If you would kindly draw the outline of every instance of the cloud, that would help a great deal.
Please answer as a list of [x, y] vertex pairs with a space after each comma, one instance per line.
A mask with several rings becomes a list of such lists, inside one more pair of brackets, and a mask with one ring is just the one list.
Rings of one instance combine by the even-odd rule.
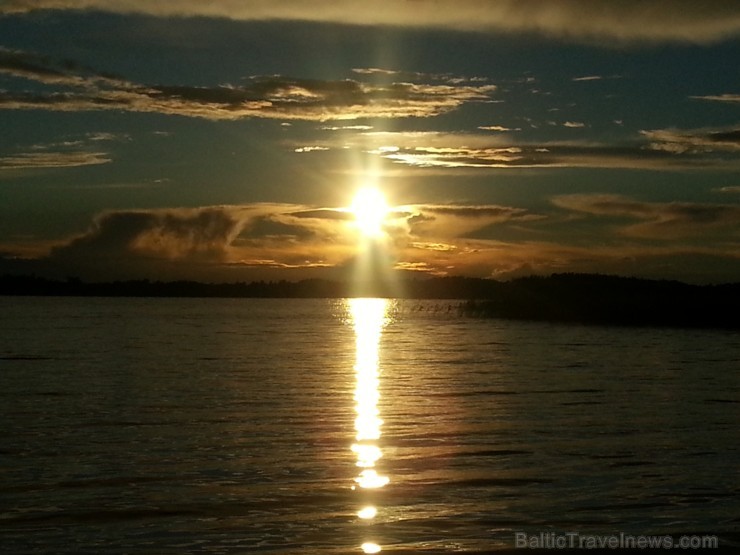
[[443, 243], [435, 243], [414, 241], [409, 244], [411, 248], [436, 251], [443, 252], [447, 252], [457, 250], [457, 248], [455, 245]]
[[393, 162], [420, 168], [469, 168], [490, 169], [592, 167], [597, 168], [619, 168], [670, 169], [691, 166], [700, 161], [695, 159], [672, 156], [666, 152], [650, 151], [634, 146], [618, 146], [587, 143], [552, 143], [530, 144], [516, 143], [510, 146], [472, 147], [463, 146], [399, 148], [392, 152], [384, 152], [378, 153], [384, 158]]
[[48, 92], [20, 92], [0, 91], [0, 109], [28, 109], [62, 111], [83, 111], [108, 110], [156, 113], [219, 120], [235, 120], [245, 118], [262, 118], [323, 121], [380, 118], [434, 117], [458, 108], [466, 103], [487, 101], [497, 87], [489, 84], [414, 83], [410, 82], [370, 83], [354, 80], [328, 81], [290, 78], [281, 76], [253, 77], [243, 86], [226, 86], [206, 87], [139, 84], [86, 71], [78, 75], [72, 72], [80, 68], [70, 62], [64, 63], [64, 71], [56, 68], [51, 60], [34, 54], [3, 50], [0, 54], [0, 74], [67, 88]]
[[[701, 280], [736, 275], [740, 267], [738, 227], [740, 206], [681, 203], [646, 203], [626, 197], [603, 195], [572, 195], [553, 198], [555, 206], [575, 214], [594, 218], [593, 241], [570, 244], [561, 236], [552, 241], [530, 239], [547, 236], [548, 226], [563, 221], [555, 215], [543, 216], [518, 207], [490, 205], [419, 205], [396, 207], [387, 228], [387, 263], [400, 270], [430, 275], [463, 275], [504, 278], [530, 274], [569, 271], [604, 272]], [[0, 245], [0, 270], [58, 276], [76, 275], [88, 279], [194, 279], [217, 281], [346, 276], [356, 260], [361, 244], [346, 209], [267, 203], [246, 205], [110, 211], [97, 215], [87, 231], [57, 243], [45, 256], [27, 242], [15, 250], [9, 245]], [[509, 231], [530, 227], [517, 241]], [[664, 240], [647, 244], [641, 239], [653, 236]], [[696, 236], [715, 240], [693, 241]]]
[[443, 205], [439, 206], [432, 205], [423, 207], [424, 212], [433, 215], [454, 216], [459, 218], [474, 219], [479, 219], [483, 218], [495, 221], [506, 221], [516, 217], [520, 217], [527, 210], [517, 208], [494, 205], [474, 205], [470, 206], [462, 205]]
[[727, 193], [736, 194], [740, 193], [740, 186], [724, 186], [726, 187], [716, 188], [718, 189], [713, 189], [714, 192]]
[[430, 276], [438, 276], [442, 277], [448, 275], [447, 271], [438, 269], [425, 262], [413, 262], [401, 261], [395, 263], [393, 269], [402, 272], [416, 272]]
[[[79, 235], [56, 242], [48, 254], [38, 259], [75, 274], [122, 278], [161, 275], [176, 268], [181, 276], [202, 272], [219, 273], [226, 268], [314, 270], [319, 268], [342, 270], [357, 257], [361, 242], [351, 214], [347, 209], [281, 204], [256, 204], [139, 210], [120, 210], [103, 212], [97, 215], [88, 229]], [[393, 208], [385, 227], [387, 234], [384, 244], [390, 260], [422, 264], [424, 256], [445, 257], [467, 252], [465, 244], [481, 231], [494, 226], [526, 223], [542, 217], [520, 208], [492, 205], [413, 205]], [[441, 272], [437, 264], [430, 271]]]
[[373, 126], [367, 125], [346, 125], [342, 126], [324, 126], [320, 127], [321, 130], [336, 131], [356, 130], [365, 131], [373, 129]]
[[51, 257], [68, 259], [83, 258], [146, 258], [220, 260], [224, 258], [226, 249], [245, 223], [245, 218], [238, 208], [228, 207], [208, 207], [193, 209], [175, 209], [124, 211], [109, 211], [98, 215], [88, 231], [52, 251]]
[[521, 131], [521, 128], [511, 128], [499, 125], [491, 125], [489, 126], [478, 126], [478, 129], [482, 130], [500, 132]]
[[106, 164], [113, 160], [104, 152], [74, 151], [72, 152], [39, 152], [23, 153], [10, 156], [0, 157], [0, 170], [18, 170], [73, 167]]
[[56, 61], [49, 57], [29, 52], [0, 47], [0, 74], [32, 81], [48, 85], [58, 85], [76, 87], [93, 87], [103, 85], [110, 85], [119, 86], [126, 83], [113, 76], [99, 73], [73, 61], [69, 60]]
[[564, 195], [553, 198], [552, 202], [558, 207], [591, 215], [640, 220], [637, 224], [622, 225], [619, 230], [622, 235], [643, 238], [666, 240], [691, 239], [699, 238], [705, 240], [710, 235], [718, 235], [725, 239], [732, 237], [740, 238], [740, 205], [675, 202], [663, 203], [639, 201], [619, 195], [595, 194], [591, 195]]
[[381, 25], [437, 28], [479, 32], [537, 33], [548, 36], [591, 41], [608, 38], [613, 42], [685, 42], [708, 43], [735, 37], [740, 33], [740, 6], [732, 2], [698, 2], [694, 0], [624, 0], [617, 2], [606, 0], [499, 0], [458, 0], [446, 10], [437, 2], [422, 0], [408, 1], [380, 0], [370, 3], [358, 0], [338, 4], [332, 0], [305, 1], [301, 0], [257, 0], [246, 3], [235, 0], [156, 2], [144, 0], [7, 0], [0, 6], [0, 13], [11, 14], [46, 9], [89, 10], [145, 14], [160, 17], [218, 17], [239, 20], [293, 20], [336, 23], [355, 25]]
[[[507, 224], [519, 224], [541, 220], [545, 216], [533, 213], [523, 208], [495, 205], [414, 205], [399, 207], [397, 214], [404, 222], [407, 233], [405, 238], [413, 247], [441, 251], [450, 251], [456, 248], [452, 240], [459, 238], [472, 238], [486, 235], [493, 228]], [[442, 244], [445, 248], [437, 248]]]
[[740, 102], [740, 94], [731, 94], [726, 94], [716, 95], [696, 96], [692, 96], [689, 98], [700, 100], [714, 101], [719, 102], [728, 102], [732, 103], [736, 102]]
[[393, 70], [381, 68], [352, 68], [354, 73], [370, 77], [375, 77], [381, 82], [386, 81], [391, 77], [403, 81], [415, 81], [436, 82], [451, 85], [478, 84], [490, 82], [489, 78], [479, 76], [469, 77], [447, 72], [441, 73], [435, 73], [401, 70]]
[[[525, 275], [559, 272], [600, 272], [653, 277], [670, 277], [698, 281], [713, 279], [735, 279], [740, 268], [738, 212], [740, 207], [717, 207], [685, 204], [678, 206], [644, 203], [627, 198], [592, 195], [557, 197], [554, 203], [567, 210], [593, 216], [593, 221], [587, 222], [589, 238], [586, 242], [581, 235], [569, 237], [558, 232], [553, 240], [532, 240], [533, 237], [550, 237], [550, 225], [560, 226], [563, 220], [557, 214], [539, 215], [513, 207], [461, 207], [457, 214], [443, 216], [432, 213], [433, 206], [410, 207], [408, 241], [398, 250], [396, 267], [430, 275], [463, 275], [504, 279]], [[489, 213], [495, 223], [480, 227], [484, 219], [474, 216], [475, 212]], [[624, 219], [636, 220], [638, 225], [620, 224]], [[660, 242], [645, 242], [646, 238], [659, 237]], [[705, 241], [706, 237], [715, 237], [714, 241]]]
[[318, 209], [308, 209], [292, 212], [287, 212], [286, 215], [294, 218], [305, 219], [330, 220], [341, 220], [345, 221], [350, 220], [354, 217], [349, 211], [341, 209], [322, 208]]
[[674, 278], [700, 282], [714, 281], [718, 279], [735, 280], [740, 267], [740, 258], [733, 247], [720, 247], [673, 245], [613, 244], [608, 248], [539, 241], [509, 242], [489, 240], [468, 241], [453, 253], [423, 252], [421, 258], [405, 257], [402, 262], [424, 264], [425, 273], [433, 275], [464, 275], [507, 279], [535, 274], [546, 275], [557, 272], [592, 272], [662, 278], [668, 275]]
[[703, 129], [685, 130], [665, 129], [661, 130], [641, 131], [642, 135], [650, 141], [648, 146], [650, 149], [678, 154], [735, 153], [740, 152], [740, 128], [734, 127], [721, 129]]
[[244, 259], [231, 265], [234, 267], [241, 267], [263, 269], [292, 270], [324, 268], [330, 268], [334, 265], [323, 262], [312, 262], [303, 260], [303, 261], [293, 264], [278, 261], [271, 259]]
[[128, 134], [118, 134], [107, 132], [93, 132], [86, 135], [87, 140], [94, 142], [109, 141], [123, 141], [131, 139]]
[[78, 137], [67, 137], [63, 140], [53, 142], [37, 144], [27, 147], [26, 151], [0, 157], [0, 170], [20, 170], [75, 167], [106, 164], [112, 162], [108, 153], [97, 150], [102, 146], [98, 143], [129, 140], [129, 136], [125, 134], [117, 134], [106, 132], [91, 132]]
[[321, 141], [316, 144], [326, 148], [363, 150], [397, 164], [418, 168], [457, 169], [477, 168], [481, 169], [564, 168], [578, 167], [587, 168], [611, 168], [669, 170], [714, 167], [735, 168], [739, 162], [737, 154], [740, 150], [740, 131], [733, 129], [677, 131], [669, 130], [643, 131], [632, 140], [619, 144], [607, 144], [585, 141], [518, 142], [503, 134], [448, 133], [438, 132], [370, 132]]
[[382, 68], [353, 68], [352, 72], [364, 75], [383, 75], [381, 76], [399, 75], [402, 71], [384, 69]]
[[294, 152], [298, 153], [302, 153], [320, 151], [324, 151], [331, 150], [327, 147], [314, 145], [314, 146], [308, 145], [310, 146], [305, 146], [296, 148], [295, 147]]
[[[358, 242], [357, 231], [349, 223], [352, 216], [342, 209], [317, 208], [291, 204], [256, 203], [256, 204], [137, 210], [106, 211], [97, 215], [88, 229], [79, 235], [57, 242], [46, 256], [40, 256], [39, 261], [73, 273], [105, 279], [160, 276], [168, 273], [178, 278], [186, 276], [210, 279], [236, 268], [269, 270], [274, 269], [312, 270], [322, 268], [338, 268], [353, 256]], [[13, 252], [9, 245], [4, 245], [8, 252]]]

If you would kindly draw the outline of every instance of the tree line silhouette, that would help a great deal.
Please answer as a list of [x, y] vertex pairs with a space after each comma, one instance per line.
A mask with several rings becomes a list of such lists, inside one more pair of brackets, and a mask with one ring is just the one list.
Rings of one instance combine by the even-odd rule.
[[635, 326], [711, 327], [740, 328], [740, 283], [719, 285], [692, 285], [676, 281], [657, 280], [586, 274], [555, 274], [548, 277], [527, 277], [505, 283], [496, 297], [467, 303], [466, 312], [472, 315], [504, 318], [611, 325]]
[[136, 280], [105, 282], [87, 282], [71, 277], [61, 281], [35, 276], [0, 275], [0, 295], [56, 296], [277, 298], [340, 298], [356, 296], [390, 296], [411, 299], [459, 299], [458, 311], [468, 316], [630, 326], [666, 326], [740, 328], [740, 283], [717, 285], [692, 285], [676, 281], [643, 279], [596, 274], [554, 274], [549, 276], [531, 276], [504, 282], [490, 279], [462, 277], [450, 277], [404, 280], [391, 289], [387, 283], [365, 283], [360, 289], [353, 283], [316, 279], [293, 282], [287, 281], [216, 283], [189, 281], [162, 281]]

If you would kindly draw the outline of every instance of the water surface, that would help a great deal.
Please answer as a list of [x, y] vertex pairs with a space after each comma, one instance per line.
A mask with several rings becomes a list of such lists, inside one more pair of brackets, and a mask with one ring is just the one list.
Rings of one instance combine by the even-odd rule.
[[0, 534], [4, 551], [17, 554], [352, 553], [377, 546], [384, 552], [442, 553], [512, 548], [515, 532], [572, 532], [608, 534], [716, 534], [727, 544], [737, 543], [740, 524], [740, 451], [736, 444], [740, 414], [740, 343], [733, 332], [569, 326], [463, 318], [446, 302], [304, 300], [28, 298], [0, 298]]

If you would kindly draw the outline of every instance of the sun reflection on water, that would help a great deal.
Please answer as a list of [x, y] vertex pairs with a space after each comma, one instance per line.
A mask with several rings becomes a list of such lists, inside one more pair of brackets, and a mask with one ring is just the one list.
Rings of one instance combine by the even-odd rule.
[[[369, 298], [357, 298], [349, 300], [349, 307], [355, 332], [356, 344], [355, 372], [356, 384], [354, 395], [356, 415], [355, 422], [355, 442], [350, 447], [356, 458], [356, 466], [362, 469], [354, 480], [361, 493], [364, 491], [368, 494], [361, 500], [362, 506], [357, 513], [358, 517], [364, 520], [372, 520], [377, 514], [377, 508], [370, 503], [369, 492], [383, 487], [389, 483], [389, 478], [378, 473], [376, 465], [383, 454], [378, 442], [381, 436], [382, 421], [378, 406], [380, 398], [379, 359], [380, 340], [387, 313], [388, 303], [387, 299]], [[360, 545], [363, 553], [376, 553], [381, 551], [381, 546], [373, 542], [367, 542]]]
[[372, 506], [365, 506], [357, 512], [357, 516], [362, 519], [372, 519], [377, 515], [377, 511], [376, 507]]

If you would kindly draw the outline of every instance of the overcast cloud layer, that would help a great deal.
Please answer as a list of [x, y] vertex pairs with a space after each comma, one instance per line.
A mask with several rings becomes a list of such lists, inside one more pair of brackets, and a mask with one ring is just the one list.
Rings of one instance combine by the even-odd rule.
[[307, 2], [302, 0], [217, 0], [206, 2], [198, 0], [182, 0], [175, 2], [168, 0], [7, 0], [0, 8], [0, 13], [15, 13], [47, 9], [82, 10], [97, 10], [121, 13], [138, 13], [164, 17], [221, 17], [240, 20], [300, 20], [362, 25], [384, 25], [444, 28], [469, 31], [532, 32], [552, 36], [591, 40], [606, 38], [622, 41], [685, 41], [701, 43], [717, 41], [740, 34], [740, 6], [735, 3], [718, 0], [706, 2], [687, 0], [459, 0], [452, 2], [437, 2], [429, 0], [388, 0], [341, 2], [323, 0]]

